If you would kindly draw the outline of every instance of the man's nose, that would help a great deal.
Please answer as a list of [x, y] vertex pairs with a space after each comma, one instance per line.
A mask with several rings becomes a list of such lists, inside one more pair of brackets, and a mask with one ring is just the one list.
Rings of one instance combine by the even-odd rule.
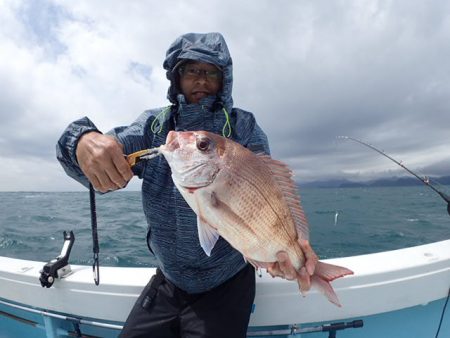
[[207, 77], [205, 73], [204, 72], [200, 74], [197, 77], [196, 82], [199, 83], [207, 83], [208, 81], [207, 82]]

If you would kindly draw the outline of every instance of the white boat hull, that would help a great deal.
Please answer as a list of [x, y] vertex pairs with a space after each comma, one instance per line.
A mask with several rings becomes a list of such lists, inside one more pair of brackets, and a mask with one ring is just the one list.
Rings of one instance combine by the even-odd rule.
[[[324, 260], [328, 263], [344, 266], [354, 271], [354, 275], [336, 280], [332, 284], [343, 306], [338, 308], [315, 290], [311, 290], [305, 298], [300, 295], [296, 283], [270, 277], [264, 271], [261, 278], [257, 278], [256, 300], [250, 322], [251, 327], [270, 327], [295, 324], [301, 325], [357, 319], [362, 317], [388, 321], [401, 311], [413, 309], [414, 313], [426, 310], [428, 304], [436, 308], [433, 313], [439, 313], [450, 289], [450, 240], [398, 250], [358, 256]], [[125, 320], [136, 299], [155, 271], [155, 268], [135, 268], [101, 267], [99, 287], [94, 284], [91, 266], [72, 266], [73, 274], [56, 281], [50, 289], [42, 288], [39, 281], [40, 270], [45, 263], [32, 261], [0, 257], [0, 301], [4, 308], [0, 312], [0, 325], [2, 322], [1, 314], [10, 303], [39, 311], [43, 310], [53, 313], [66, 314], [79, 319], [110, 323], [119, 327]], [[401, 333], [388, 334], [380, 327], [368, 327], [366, 323], [364, 328], [351, 330], [341, 337], [403, 337]], [[446, 310], [443, 320], [440, 337], [450, 337], [450, 309]], [[56, 328], [44, 328], [47, 336], [56, 335]], [[440, 317], [433, 314], [434, 327], [436, 330]], [[0, 337], [8, 337], [7, 332], [3, 332], [0, 326]], [[434, 337], [435, 331], [425, 336]], [[414, 331], [405, 337], [414, 337]], [[394, 323], [388, 323], [393, 330]], [[12, 320], [10, 316], [5, 321]], [[398, 327], [404, 324], [398, 323]]]

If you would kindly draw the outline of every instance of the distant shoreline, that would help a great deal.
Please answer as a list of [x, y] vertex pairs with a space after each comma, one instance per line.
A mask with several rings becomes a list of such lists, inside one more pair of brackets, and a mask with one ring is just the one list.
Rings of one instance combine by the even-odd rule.
[[[361, 181], [355, 181], [343, 179], [318, 180], [305, 182], [299, 181], [296, 182], [299, 187], [304, 188], [357, 188], [362, 187], [366, 188], [375, 187], [399, 187], [420, 186], [425, 184], [413, 177], [403, 176]], [[79, 190], [46, 190], [38, 191], [30, 190], [4, 191], [0, 190], [0, 193], [82, 193], [86, 194], [89, 192], [81, 186]], [[439, 185], [450, 186], [450, 176], [428, 176], [432, 185], [439, 186]], [[141, 192], [141, 189], [127, 189], [123, 190], [118, 190], [113, 193], [134, 192]], [[103, 194], [99, 194], [98, 196], [103, 196]]]
[[[420, 181], [413, 177], [408, 177], [394, 177], [379, 179], [364, 181], [355, 181], [338, 179], [332, 180], [315, 181], [302, 183], [298, 183], [300, 187], [323, 188], [344, 188], [367, 187], [399, 187], [416, 186], [425, 185]], [[440, 185], [450, 185], [450, 176], [446, 176], [436, 177], [431, 176], [429, 177], [431, 184]]]

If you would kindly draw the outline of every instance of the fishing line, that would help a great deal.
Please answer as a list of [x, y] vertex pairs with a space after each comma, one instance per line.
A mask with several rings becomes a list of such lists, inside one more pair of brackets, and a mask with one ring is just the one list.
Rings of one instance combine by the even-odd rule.
[[443, 192], [438, 189], [433, 185], [431, 183], [430, 179], [426, 177], [421, 177], [408, 168], [403, 164], [390, 156], [383, 151], [377, 148], [372, 145], [358, 139], [346, 136], [338, 136], [339, 139], [351, 140], [369, 148], [377, 152], [383, 156], [387, 158], [401, 167], [409, 173], [415, 177], [438, 194], [447, 204], [447, 211], [450, 216], [450, 197]]
[[[334, 226], [337, 226], [338, 222], [338, 218], [340, 214], [340, 210], [337, 207], [338, 202], [339, 200], [338, 196], [340, 191], [338, 186], [335, 187], [334, 196], [334, 205], [336, 206], [334, 214]], [[338, 144], [335, 140], [334, 143], [334, 153], [337, 160], [337, 152]]]
[[441, 316], [438, 327], [435, 337], [436, 338], [438, 338], [440, 331], [444, 316], [444, 315], [446, 311], [446, 307], [447, 307], [450, 296], [450, 287], [448, 293], [448, 294], [443, 308]]
[[[337, 138], [344, 139], [354, 141], [375, 151], [392, 161], [401, 167], [409, 173], [415, 177], [438, 194], [447, 204], [447, 211], [450, 216], [450, 197], [432, 185], [430, 179], [426, 177], [421, 177], [412, 171], [400, 162], [388, 155], [383, 151], [367, 143], [357, 139], [351, 137], [345, 136], [340, 136]], [[435, 338], [438, 338], [443, 320], [450, 297], [450, 287], [442, 310], [442, 311], [438, 327]]]
[[[332, 231], [336, 234], [335, 241], [335, 247], [332, 251], [327, 249], [326, 254], [329, 257], [338, 257], [343, 256], [346, 251], [346, 238], [343, 234], [346, 228], [345, 225], [347, 221], [347, 217], [352, 214], [349, 211], [349, 206], [346, 200], [346, 196], [347, 192], [343, 189], [342, 185], [345, 181], [334, 181], [331, 176], [329, 183], [325, 182], [322, 187], [330, 188], [330, 193], [326, 193], [329, 197], [330, 207], [324, 205], [324, 210], [326, 213], [326, 223], [331, 231]], [[337, 140], [333, 140], [333, 148], [331, 154], [332, 163], [339, 163], [342, 148], [340, 144]]]

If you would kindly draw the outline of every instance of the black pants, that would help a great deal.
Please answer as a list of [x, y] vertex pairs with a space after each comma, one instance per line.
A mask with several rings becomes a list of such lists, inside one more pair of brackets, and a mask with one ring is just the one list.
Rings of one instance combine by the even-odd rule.
[[178, 288], [166, 279], [158, 269], [159, 278], [153, 278], [143, 291], [130, 313], [120, 336], [124, 338], [137, 337], [162, 338], [240, 338], [246, 337], [247, 328], [255, 294], [255, 274], [252, 266], [248, 265], [231, 279], [209, 291], [197, 294], [189, 294]]

